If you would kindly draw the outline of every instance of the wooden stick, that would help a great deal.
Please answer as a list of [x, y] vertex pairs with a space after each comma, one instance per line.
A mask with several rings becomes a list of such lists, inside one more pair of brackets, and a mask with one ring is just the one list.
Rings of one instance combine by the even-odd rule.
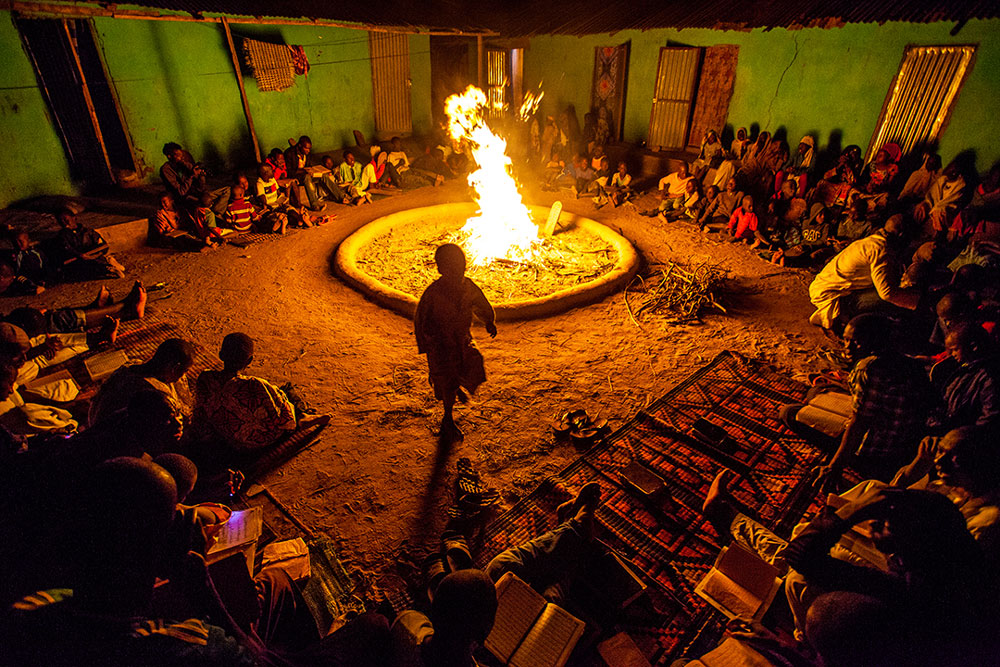
[[[113, 4], [106, 6], [77, 4], [69, 5], [12, 0], [0, 0], [0, 10], [15, 12], [20, 16], [27, 18], [57, 17], [82, 18], [103, 17], [107, 18], [207, 23], [219, 23], [226, 18], [219, 15], [209, 15], [190, 13], [172, 13], [149, 9], [122, 9]], [[343, 28], [376, 32], [445, 36], [500, 35], [496, 31], [485, 29], [480, 31], [452, 29], [437, 27], [426, 29], [415, 26], [402, 26], [382, 25], [318, 18], [300, 18], [256, 17], [245, 15], [231, 15], [236, 23], [248, 25], [295, 25]]]
[[246, 94], [239, 62], [228, 21], [224, 16], [221, 22], [227, 41], [230, 52], [241, 97], [243, 107], [253, 145], [256, 161], [258, 163], [262, 162], [261, 153], [248, 100]]

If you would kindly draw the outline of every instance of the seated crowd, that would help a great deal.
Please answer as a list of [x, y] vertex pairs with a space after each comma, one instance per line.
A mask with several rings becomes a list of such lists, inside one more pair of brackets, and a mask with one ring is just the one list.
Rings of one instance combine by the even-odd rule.
[[[854, 666], [994, 664], [996, 657], [997, 565], [1000, 561], [1000, 359], [996, 324], [1000, 311], [992, 234], [999, 234], [1000, 168], [969, 190], [973, 177], [930, 157], [903, 183], [898, 148], [889, 143], [865, 166], [856, 147], [846, 149], [831, 170], [815, 175], [814, 140], [805, 136], [793, 154], [765, 131], [753, 138], [741, 129], [727, 151], [716, 132], [707, 133], [697, 160], [658, 181], [661, 204], [647, 214], [662, 221], [687, 220], [704, 230], [725, 229], [733, 241], [747, 242], [777, 264], [821, 268], [809, 289], [815, 323], [843, 341], [845, 369], [821, 374], [801, 404], [783, 406], [779, 416], [788, 428], [827, 453], [813, 473], [816, 490], [837, 491], [787, 535], [777, 535], [743, 512], [731, 491], [739, 476], [725, 469], [715, 478], [701, 508], [721, 544], [738, 544], [774, 566], [783, 577], [794, 640], [783, 642], [759, 624], [731, 636], [761, 660], [739, 664]], [[217, 586], [205, 555], [231, 510], [212, 503], [185, 504], [202, 478], [264, 455], [294, 431], [323, 426], [331, 419], [310, 409], [291, 383], [277, 384], [249, 373], [257, 351], [250, 335], [226, 334], [217, 353], [222, 370], [203, 370], [189, 379], [199, 351], [182, 338], [167, 338], [149, 358], [114, 370], [85, 405], [68, 382], [32, 384], [42, 370], [117, 340], [119, 320], [144, 318], [148, 291], [139, 281], [118, 301], [103, 287], [93, 302], [78, 308], [14, 310], [0, 320], [0, 513], [9, 537], [0, 548], [3, 664], [286, 665], [474, 667], [498, 618], [497, 584], [513, 573], [547, 598], [585, 617], [589, 611], [572, 596], [608, 553], [596, 519], [605, 491], [595, 482], [558, 507], [552, 529], [497, 555], [482, 569], [475, 568], [462, 521], [453, 521], [424, 566], [419, 609], [396, 611], [384, 603], [327, 627], [319, 627], [298, 585], [283, 570], [270, 568]], [[469, 167], [467, 147], [445, 142], [411, 161], [397, 140], [361, 165], [352, 149], [313, 168], [310, 139], [304, 136], [257, 167], [253, 187], [243, 174], [226, 187], [210, 188], [204, 170], [177, 144], [167, 144], [161, 176], [167, 189], [151, 228], [159, 244], [195, 249], [223, 243], [227, 230], [283, 233], [289, 225], [310, 226], [326, 201], [346, 205], [370, 201], [373, 188], [400, 188], [412, 177], [434, 186]], [[546, 188], [564, 185], [594, 195], [597, 206], [626, 204], [637, 196], [624, 161], [612, 173], [599, 116], [582, 135], [569, 120], [547, 123], [535, 145]], [[122, 273], [99, 234], [80, 226], [70, 210], [60, 213], [59, 254], [50, 259], [17, 234], [6, 287], [36, 294], [52, 277], [81, 270], [94, 277]], [[584, 140], [589, 151], [565, 166], [561, 151]], [[471, 318], [472, 301], [457, 307]]]

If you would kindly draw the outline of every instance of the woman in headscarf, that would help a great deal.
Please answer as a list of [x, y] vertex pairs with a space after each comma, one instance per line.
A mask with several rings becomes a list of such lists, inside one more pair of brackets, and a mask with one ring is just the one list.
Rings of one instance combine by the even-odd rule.
[[746, 153], [749, 143], [748, 133], [746, 128], [742, 127], [737, 130], [736, 135], [731, 144], [730, 155], [735, 160], [739, 161], [743, 159]]
[[861, 161], [861, 149], [856, 145], [849, 145], [841, 154], [836, 165], [825, 173], [823, 180], [818, 183], [811, 196], [811, 200], [823, 203], [827, 206], [843, 206], [847, 204], [850, 194], [854, 188], [860, 175]]
[[692, 164], [692, 172], [699, 181], [704, 178], [706, 172], [710, 169], [719, 167], [722, 162], [724, 155], [724, 150], [715, 130], [709, 129], [706, 132], [701, 144], [700, 152], [697, 158]]
[[814, 152], [814, 138], [806, 134], [800, 141], [795, 153], [782, 169], [776, 175], [775, 190], [779, 193], [785, 180], [792, 180], [796, 182], [797, 197], [803, 197], [808, 187], [809, 175], [812, 167]]
[[862, 186], [860, 193], [862, 197], [868, 200], [870, 209], [882, 209], [888, 202], [889, 193], [899, 172], [898, 163], [901, 156], [901, 150], [897, 143], [887, 143], [877, 151], [873, 160], [866, 167], [860, 179]]
[[749, 145], [743, 159], [743, 164], [744, 168], [756, 168], [756, 164], [764, 160], [771, 142], [771, 136], [769, 132], [765, 131], [761, 131], [755, 141]]

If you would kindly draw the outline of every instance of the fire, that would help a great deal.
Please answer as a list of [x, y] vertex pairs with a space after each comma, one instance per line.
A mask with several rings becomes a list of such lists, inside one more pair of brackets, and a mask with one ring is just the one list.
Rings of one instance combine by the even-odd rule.
[[477, 168], [469, 175], [468, 180], [475, 193], [474, 197], [480, 209], [478, 215], [468, 219], [461, 231], [465, 239], [463, 244], [470, 263], [474, 265], [484, 265], [500, 257], [513, 260], [523, 259], [532, 254], [533, 245], [537, 242], [539, 231], [523, 201], [511, 172], [512, 162], [506, 154], [506, 141], [490, 129], [483, 114], [489, 106], [484, 91], [470, 85], [464, 93], [452, 95], [446, 101], [445, 108], [449, 121], [448, 131], [452, 139], [467, 142]]

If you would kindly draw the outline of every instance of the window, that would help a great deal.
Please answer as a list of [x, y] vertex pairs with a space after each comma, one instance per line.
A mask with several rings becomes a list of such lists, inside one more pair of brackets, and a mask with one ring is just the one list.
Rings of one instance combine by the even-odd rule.
[[975, 51], [975, 46], [921, 46], [906, 48], [902, 64], [887, 95], [881, 116], [868, 151], [869, 159], [886, 143], [896, 142], [905, 154], [916, 148], [935, 144], [941, 135], [963, 82], [970, 70]]

